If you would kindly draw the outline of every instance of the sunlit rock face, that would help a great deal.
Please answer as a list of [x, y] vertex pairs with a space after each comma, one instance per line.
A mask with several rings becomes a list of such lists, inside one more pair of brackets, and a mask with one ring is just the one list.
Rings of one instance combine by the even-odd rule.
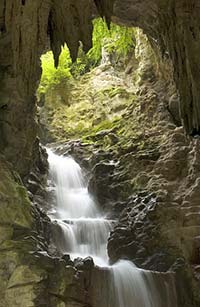
[[126, 24], [141, 27], [148, 36], [155, 49], [159, 48], [162, 57], [170, 57], [174, 68], [174, 76], [180, 95], [181, 101], [180, 106], [183, 123], [188, 134], [199, 134], [200, 130], [200, 110], [199, 105], [200, 89], [199, 85], [200, 81], [200, 72], [198, 68], [199, 64], [200, 41], [199, 26], [200, 1], [189, 1], [185, 0], [173, 1], [144, 0], [140, 1], [136, 0], [127, 0], [123, 1], [116, 0], [114, 6], [114, 15], [117, 21]]

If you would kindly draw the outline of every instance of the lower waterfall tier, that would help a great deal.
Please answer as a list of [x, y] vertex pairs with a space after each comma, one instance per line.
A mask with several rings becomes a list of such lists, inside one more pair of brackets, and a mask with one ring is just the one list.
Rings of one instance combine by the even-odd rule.
[[109, 265], [109, 261], [107, 253], [107, 241], [114, 221], [110, 221], [103, 217], [98, 209], [97, 205], [89, 193], [87, 187], [81, 168], [71, 157], [58, 156], [48, 149], [50, 170], [50, 178], [55, 191], [55, 212], [51, 215], [54, 225], [54, 243], [59, 251], [64, 254], [70, 254], [71, 259], [92, 257], [96, 265], [92, 275], [93, 302], [93, 306], [99, 307], [177, 307], [176, 297], [175, 282], [173, 273], [160, 273], [142, 270], [136, 267], [131, 261], [125, 260], [121, 260], [113, 265]]

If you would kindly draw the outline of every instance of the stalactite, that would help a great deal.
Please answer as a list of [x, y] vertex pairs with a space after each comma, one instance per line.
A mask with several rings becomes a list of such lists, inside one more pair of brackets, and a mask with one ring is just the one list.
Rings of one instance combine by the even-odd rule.
[[94, 0], [95, 3], [99, 13], [102, 18], [105, 17], [105, 19], [107, 23], [108, 27], [110, 27], [110, 23], [112, 14], [113, 12], [113, 8], [114, 0]]
[[58, 63], [59, 54], [61, 50], [61, 46], [67, 43], [69, 48], [72, 60], [74, 61], [76, 60], [79, 46], [79, 42], [82, 41], [84, 50], [87, 51], [91, 48], [92, 44], [92, 18], [91, 20], [92, 12], [92, 0], [82, 1], [66, 0], [61, 2], [54, 1], [51, 10], [50, 27], [51, 31], [50, 35], [51, 41], [51, 48], [54, 54], [56, 67]]
[[16, 78], [18, 78], [18, 88], [22, 87], [25, 95], [29, 95], [35, 90], [40, 73], [40, 56], [45, 48], [47, 37], [47, 27], [50, 8], [50, 2], [46, 1], [41, 3], [41, 1], [29, 1], [22, 3], [22, 0], [8, 0], [6, 3], [6, 31], [10, 33], [12, 46], [13, 58], [13, 73]]
[[[40, 74], [39, 56], [44, 52], [47, 42], [47, 35], [50, 35], [50, 40], [51, 48], [54, 54], [55, 64], [57, 67], [61, 48], [65, 43], [68, 45], [72, 60], [76, 60], [80, 41], [82, 41], [85, 53], [92, 47], [92, 18], [93, 0], [83, 0], [45, 1], [34, 0], [30, 1], [12, 0], [8, 0], [5, 7], [6, 27], [6, 31], [10, 33], [12, 44], [14, 71], [15, 75], [21, 75], [24, 83], [24, 89], [30, 94], [33, 90], [33, 86], [39, 78]], [[96, 1], [95, 2], [101, 16], [104, 16], [108, 24], [110, 23], [110, 18], [112, 11], [112, 1]]]

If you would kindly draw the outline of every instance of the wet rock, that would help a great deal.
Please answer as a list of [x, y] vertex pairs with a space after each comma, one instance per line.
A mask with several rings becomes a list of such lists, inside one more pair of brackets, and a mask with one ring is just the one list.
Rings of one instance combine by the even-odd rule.
[[97, 198], [100, 204], [102, 204], [109, 199], [112, 199], [111, 194], [110, 187], [112, 183], [112, 175], [115, 168], [115, 166], [109, 163], [105, 162], [99, 162], [101, 163], [97, 163], [92, 171], [92, 177], [89, 182], [88, 188], [91, 193]]
[[94, 267], [94, 262], [92, 257], [89, 257], [85, 258], [83, 262], [84, 262], [84, 265], [87, 271], [88, 268], [88, 270]]
[[63, 260], [65, 261], [67, 265], [73, 266], [74, 264], [72, 260], [71, 259], [69, 254], [64, 254], [62, 257]]

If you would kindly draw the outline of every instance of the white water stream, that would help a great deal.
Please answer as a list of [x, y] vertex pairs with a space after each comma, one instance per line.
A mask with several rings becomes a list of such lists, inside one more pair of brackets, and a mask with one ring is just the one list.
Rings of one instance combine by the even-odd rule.
[[109, 298], [105, 302], [103, 307], [177, 307], [173, 276], [166, 275], [166, 278], [160, 274], [142, 270], [137, 268], [132, 262], [128, 261], [122, 260], [112, 266], [109, 266], [106, 245], [113, 222], [108, 220], [101, 215], [93, 199], [89, 194], [80, 166], [70, 157], [58, 156], [48, 149], [50, 172], [51, 179], [55, 185], [56, 203], [55, 211], [51, 218], [57, 221], [62, 231], [62, 235], [56, 244], [62, 253], [69, 253], [72, 259], [79, 257], [84, 258], [90, 256], [94, 259], [95, 264], [101, 267], [109, 269], [110, 275], [110, 290], [107, 289]]

